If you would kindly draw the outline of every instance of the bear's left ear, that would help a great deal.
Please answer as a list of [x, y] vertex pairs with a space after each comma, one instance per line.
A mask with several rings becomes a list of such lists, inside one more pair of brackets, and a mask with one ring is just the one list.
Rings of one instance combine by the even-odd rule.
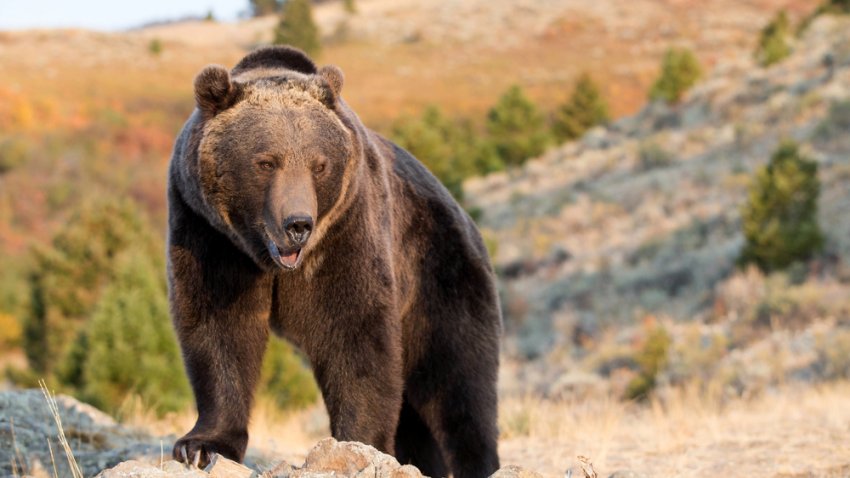
[[327, 65], [319, 69], [318, 73], [328, 83], [336, 100], [340, 97], [341, 92], [344, 82], [344, 76], [341, 69], [332, 65]]
[[197, 76], [194, 83], [195, 97], [198, 108], [207, 115], [213, 116], [230, 107], [234, 103], [238, 96], [239, 86], [232, 81], [228, 70], [221, 66], [217, 65], [211, 65], [204, 68]]

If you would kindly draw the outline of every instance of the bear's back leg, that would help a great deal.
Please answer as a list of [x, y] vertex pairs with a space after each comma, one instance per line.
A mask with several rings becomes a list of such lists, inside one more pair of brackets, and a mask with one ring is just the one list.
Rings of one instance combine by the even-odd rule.
[[447, 477], [449, 472], [438, 443], [431, 430], [423, 421], [419, 415], [412, 407], [409, 402], [405, 399], [402, 406], [395, 442], [396, 457], [401, 464], [411, 464], [416, 467], [426, 476], [434, 478]]

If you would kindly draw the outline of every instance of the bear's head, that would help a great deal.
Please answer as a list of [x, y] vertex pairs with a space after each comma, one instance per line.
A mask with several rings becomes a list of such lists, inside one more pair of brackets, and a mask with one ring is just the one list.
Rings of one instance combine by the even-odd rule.
[[323, 221], [345, 195], [352, 165], [363, 151], [356, 130], [343, 110], [339, 96], [343, 81], [342, 73], [335, 67], [318, 68], [300, 51], [283, 47], [273, 47], [258, 50], [247, 56], [230, 72], [219, 66], [207, 66], [195, 79], [195, 96], [200, 119], [200, 138], [197, 144], [200, 192], [215, 225], [223, 229], [233, 241], [261, 267], [268, 270], [297, 268], [322, 236]]

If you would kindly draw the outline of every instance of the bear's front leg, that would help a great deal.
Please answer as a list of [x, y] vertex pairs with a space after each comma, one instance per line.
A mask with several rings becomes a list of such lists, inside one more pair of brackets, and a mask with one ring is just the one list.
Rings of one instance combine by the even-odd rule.
[[403, 388], [400, 335], [388, 314], [380, 311], [365, 314], [337, 316], [330, 327], [326, 328], [322, 348], [332, 347], [312, 356], [315, 376], [320, 387], [330, 419], [331, 431], [334, 438], [341, 441], [357, 441], [371, 445], [385, 453], [394, 454], [394, 442], [402, 401]]
[[259, 270], [224, 237], [201, 223], [188, 221], [188, 225], [173, 227], [169, 243], [169, 264], [170, 296], [175, 327], [183, 355], [186, 370], [195, 395], [198, 413], [197, 423], [191, 431], [176, 442], [172, 453], [176, 460], [204, 467], [215, 452], [239, 462], [243, 459], [247, 447], [249, 415], [268, 337], [268, 319], [271, 302], [271, 278]]

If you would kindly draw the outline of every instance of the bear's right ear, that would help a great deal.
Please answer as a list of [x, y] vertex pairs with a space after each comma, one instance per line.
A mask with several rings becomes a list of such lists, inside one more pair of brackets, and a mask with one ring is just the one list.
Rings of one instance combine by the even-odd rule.
[[230, 107], [234, 103], [237, 98], [239, 89], [237, 84], [232, 82], [229, 71], [220, 65], [211, 65], [204, 68], [197, 76], [194, 83], [195, 97], [198, 108], [206, 115], [213, 116]]

